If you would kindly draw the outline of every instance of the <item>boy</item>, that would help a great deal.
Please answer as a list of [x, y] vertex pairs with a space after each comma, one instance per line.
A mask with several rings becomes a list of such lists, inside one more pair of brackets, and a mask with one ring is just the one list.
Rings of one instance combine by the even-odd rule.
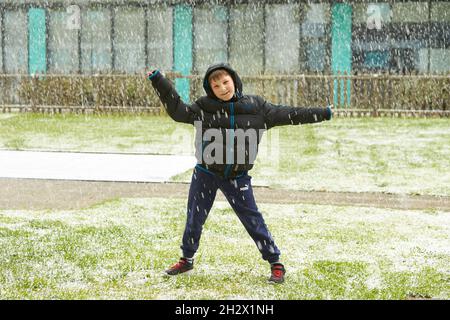
[[273, 105], [265, 101], [262, 97], [242, 94], [242, 83], [238, 75], [228, 64], [221, 63], [208, 67], [202, 84], [207, 95], [200, 98], [190, 106], [183, 102], [169, 81], [157, 70], [149, 73], [148, 77], [171, 118], [178, 122], [195, 124], [197, 131], [196, 137], [202, 140], [196, 142], [196, 154], [198, 163], [194, 169], [189, 192], [186, 223], [181, 246], [182, 258], [165, 272], [169, 275], [177, 275], [193, 269], [194, 255], [198, 248], [202, 229], [215, 198], [217, 190], [221, 190], [261, 252], [262, 258], [270, 263], [271, 269], [270, 283], [283, 283], [286, 270], [279, 260], [280, 253], [256, 205], [248, 172], [253, 166], [255, 155], [250, 154], [256, 149], [261, 137], [257, 135], [253, 141], [247, 136], [237, 141], [238, 131], [249, 132], [253, 130], [266, 130], [275, 126], [304, 123], [313, 123], [331, 119], [332, 113], [331, 108], [299, 108]]

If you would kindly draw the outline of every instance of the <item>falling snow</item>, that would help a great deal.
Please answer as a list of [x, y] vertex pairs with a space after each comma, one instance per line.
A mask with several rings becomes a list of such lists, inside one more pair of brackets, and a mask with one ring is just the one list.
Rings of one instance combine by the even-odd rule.
[[[80, 77], [70, 75], [144, 75], [149, 68], [189, 75], [202, 74], [210, 63], [228, 60], [248, 81], [244, 87], [245, 93], [262, 95], [280, 104], [325, 106], [336, 100], [340, 111], [357, 107], [376, 109], [378, 104], [397, 110], [448, 111], [448, 74], [450, 70], [450, 54], [447, 35], [450, 7], [447, 1], [334, 2], [226, 3], [174, 5], [146, 3], [142, 6], [78, 6], [75, 1], [71, 6], [47, 9], [50, 2], [41, 2], [37, 5], [1, 8], [0, 23], [0, 107], [13, 106], [18, 109], [32, 104], [25, 89], [6, 83], [11, 74], [37, 75], [34, 80], [41, 84], [54, 73], [68, 76], [69, 80], [47, 91], [33, 89], [32, 95], [42, 94], [45, 106], [67, 88], [76, 88]], [[175, 238], [185, 222], [186, 203], [168, 196], [164, 199], [154, 198], [116, 199], [78, 210], [0, 210], [0, 226], [5, 235], [0, 241], [3, 282], [0, 292], [14, 298], [57, 298], [61, 295], [82, 292], [95, 298], [139, 298], [144, 292], [150, 298], [183, 298], [188, 286], [191, 298], [272, 299], [274, 291], [259, 285], [263, 263], [253, 244], [226, 201], [215, 201], [198, 255], [200, 262], [192, 279], [162, 280], [159, 270], [169, 256], [178, 256]], [[420, 120], [384, 122], [378, 119], [339, 119], [323, 125], [275, 129], [263, 140], [255, 168], [253, 185], [276, 188], [344, 192], [368, 192], [449, 196], [449, 121]], [[362, 264], [365, 271], [338, 284], [348, 293], [361, 280], [368, 289], [387, 289], [386, 273], [418, 274], [427, 267], [449, 278], [450, 230], [448, 212], [436, 210], [403, 210], [300, 204], [268, 204], [261, 199], [265, 217], [283, 254], [293, 285], [302, 290], [287, 293], [280, 289], [276, 298], [311, 298], [304, 292], [326, 278], [315, 265]], [[137, 125], [134, 118], [108, 129], [86, 116], [77, 130], [54, 124], [54, 119], [31, 115], [29, 120], [20, 114], [0, 114], [0, 179], [38, 179], [158, 183], [185, 179], [186, 173], [196, 181], [193, 128], [181, 126], [172, 131], [165, 117], [158, 117], [149, 125]], [[110, 106], [135, 107], [154, 104], [148, 95], [120, 80], [103, 103], [99, 98], [105, 92], [80, 88], [72, 98], [84, 106], [97, 107], [100, 102]], [[350, 81], [339, 81], [341, 91], [331, 88], [338, 80], [316, 88], [306, 75], [348, 74], [371, 74], [371, 81], [354, 80], [347, 92], [344, 88]], [[176, 79], [175, 84], [181, 95], [155, 93], [177, 102], [191, 98], [183, 86], [185, 79]], [[224, 109], [211, 114], [213, 122], [236, 119]], [[269, 232], [270, 243], [256, 241], [257, 249], [275, 253], [274, 240]], [[214, 192], [203, 184], [203, 190], [193, 200], [200, 201]], [[224, 280], [234, 280], [237, 275], [245, 278], [235, 286], [223, 286]], [[250, 79], [256, 74], [270, 78], [260, 86]], [[389, 74], [408, 76], [401, 81], [384, 79]], [[287, 116], [285, 123], [296, 124], [297, 111]], [[294, 80], [275, 81], [273, 77], [295, 75]], [[210, 211], [196, 204], [196, 212], [207, 216]], [[193, 109], [182, 104], [178, 111], [190, 114]], [[308, 272], [319, 272], [313, 281], [305, 278]], [[250, 201], [249, 186], [239, 186]], [[422, 81], [413, 77], [417, 75], [435, 75]], [[193, 25], [182, 25], [186, 13]], [[39, 13], [44, 13], [43, 27], [39, 25]], [[193, 88], [197, 80], [195, 76], [188, 81]], [[170, 103], [162, 102], [163, 109], [170, 110]], [[202, 109], [199, 119], [204, 121], [207, 115]], [[20, 124], [2, 130], [18, 119]], [[38, 57], [39, 49], [44, 50], [43, 60]], [[238, 189], [237, 178], [229, 182]], [[437, 293], [448, 299], [448, 291]], [[374, 83], [389, 83], [384, 88]], [[192, 52], [179, 50], [192, 47]]]

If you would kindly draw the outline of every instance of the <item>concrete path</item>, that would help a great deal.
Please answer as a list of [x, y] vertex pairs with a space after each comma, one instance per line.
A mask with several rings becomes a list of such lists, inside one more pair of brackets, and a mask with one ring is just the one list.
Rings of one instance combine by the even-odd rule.
[[195, 157], [189, 156], [150, 155], [130, 154], [81, 153], [51, 152], [9, 151], [0, 151], [0, 178], [20, 178], [93, 181], [143, 182], [166, 182], [172, 177], [194, 167], [196, 163]]
[[[124, 197], [142, 197], [187, 198], [189, 183], [167, 183], [172, 176], [179, 174], [195, 166], [196, 158], [187, 156], [166, 156], [126, 154], [81, 153], [45, 152], [0, 151], [0, 209], [75, 209], [84, 208], [110, 199]], [[255, 197], [258, 202], [279, 203], [302, 203], [361, 206], [402, 209], [430, 209], [450, 211], [450, 197], [401, 195], [377, 193], [328, 192], [316, 192], [276, 189], [258, 186], [254, 186]], [[219, 192], [217, 200], [226, 200]]]
[[[5, 178], [0, 178], [0, 210], [7, 209], [29, 209], [33, 210], [42, 209], [82, 209], [114, 198], [146, 198], [159, 197], [169, 199], [187, 199], [189, 184], [185, 183], [161, 183], [113, 182], [60, 180], [20, 179]], [[289, 204], [290, 203], [303, 203], [327, 205], [375, 207], [408, 210], [425, 210], [429, 209], [446, 211], [450, 212], [450, 197], [405, 195], [399, 194], [331, 192], [320, 192], [276, 189], [255, 186], [254, 192], [257, 202]], [[218, 192], [216, 200], [226, 201], [222, 193]]]

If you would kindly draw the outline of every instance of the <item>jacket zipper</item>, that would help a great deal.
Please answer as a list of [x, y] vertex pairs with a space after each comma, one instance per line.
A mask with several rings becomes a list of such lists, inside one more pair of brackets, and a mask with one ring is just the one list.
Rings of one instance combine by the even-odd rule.
[[[227, 155], [228, 155], [228, 151], [230, 151], [230, 156], [233, 162], [234, 158], [234, 124], [235, 120], [234, 109], [234, 103], [230, 101], [230, 131], [229, 135], [231, 144], [231, 146], [230, 150], [227, 150]], [[233, 163], [227, 164], [226, 167], [224, 175], [225, 178], [228, 178]], [[225, 158], [228, 159], [228, 156]]]

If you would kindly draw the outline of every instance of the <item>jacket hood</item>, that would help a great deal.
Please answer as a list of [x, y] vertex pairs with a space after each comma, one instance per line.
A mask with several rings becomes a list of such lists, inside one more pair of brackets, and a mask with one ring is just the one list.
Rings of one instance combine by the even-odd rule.
[[238, 98], [242, 97], [242, 82], [236, 71], [228, 64], [226, 63], [219, 63], [217, 64], [211, 65], [207, 70], [204, 77], [203, 84], [204, 89], [208, 97], [212, 98], [217, 99], [212, 90], [209, 83], [208, 78], [212, 72], [219, 69], [223, 69], [227, 71], [230, 75], [234, 82], [235, 88], [235, 93], [234, 98]]

